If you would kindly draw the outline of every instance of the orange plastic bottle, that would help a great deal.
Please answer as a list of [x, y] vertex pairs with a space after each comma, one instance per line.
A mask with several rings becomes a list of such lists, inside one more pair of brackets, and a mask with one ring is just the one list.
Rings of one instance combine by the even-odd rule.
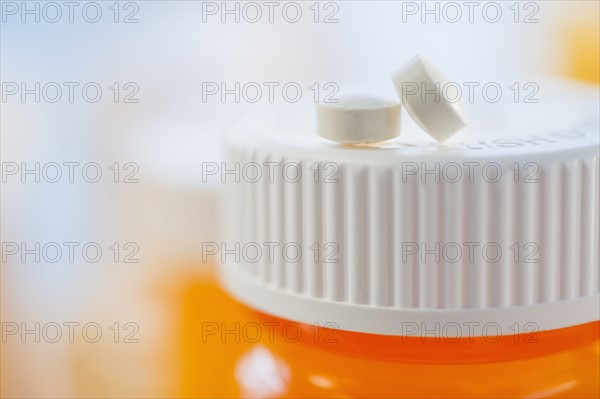
[[[316, 330], [310, 326], [268, 316], [244, 306], [221, 290], [212, 276], [187, 289], [184, 302], [183, 371], [183, 398], [229, 398], [240, 397], [283, 398], [515, 398], [600, 398], [600, 324], [596, 322], [557, 330], [504, 337], [500, 340], [464, 339], [455, 342], [414, 339], [332, 330]], [[256, 323], [260, 326], [262, 337], [256, 341]], [[302, 338], [297, 341], [297, 327], [302, 327]]]
[[377, 146], [343, 147], [315, 137], [294, 118], [283, 118], [288, 124], [267, 129], [268, 123], [246, 124], [229, 141], [223, 205], [224, 241], [205, 248], [219, 264], [220, 286], [211, 278], [187, 290], [184, 316], [184, 397], [338, 398], [473, 398], [564, 398], [600, 396], [599, 249], [600, 186], [597, 88], [560, 83], [546, 85], [544, 101], [525, 109], [509, 103], [492, 120], [503, 120], [503, 126], [482, 125], [451, 145], [436, 145], [403, 131], [402, 139]]

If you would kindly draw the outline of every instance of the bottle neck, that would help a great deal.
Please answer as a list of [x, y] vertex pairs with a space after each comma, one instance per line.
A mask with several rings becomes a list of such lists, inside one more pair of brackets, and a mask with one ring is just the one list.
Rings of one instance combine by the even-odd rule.
[[274, 344], [278, 340], [285, 345], [289, 343], [301, 343], [352, 356], [392, 361], [407, 361], [425, 363], [462, 363], [503, 361], [530, 358], [552, 354], [588, 344], [600, 338], [600, 321], [554, 330], [536, 331], [532, 328], [528, 331], [512, 335], [467, 336], [457, 337], [441, 336], [434, 331], [422, 336], [395, 336], [364, 333], [340, 330], [332, 322], [325, 326], [309, 325], [275, 317], [253, 310], [257, 318], [273, 328]]

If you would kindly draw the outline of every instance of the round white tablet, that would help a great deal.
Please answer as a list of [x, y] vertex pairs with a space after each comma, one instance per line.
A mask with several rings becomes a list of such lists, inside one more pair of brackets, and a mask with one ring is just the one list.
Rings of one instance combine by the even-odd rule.
[[396, 137], [400, 134], [400, 118], [401, 104], [397, 101], [367, 94], [348, 94], [339, 97], [337, 103], [322, 103], [318, 105], [317, 116], [318, 134], [322, 137], [340, 143], [349, 144], [372, 143], [384, 141]]
[[421, 57], [417, 56], [394, 73], [392, 77], [397, 93], [412, 119], [426, 132], [437, 141], [444, 142], [466, 126], [466, 117], [460, 100], [454, 100], [448, 99], [443, 89], [450, 81], [432, 64]]

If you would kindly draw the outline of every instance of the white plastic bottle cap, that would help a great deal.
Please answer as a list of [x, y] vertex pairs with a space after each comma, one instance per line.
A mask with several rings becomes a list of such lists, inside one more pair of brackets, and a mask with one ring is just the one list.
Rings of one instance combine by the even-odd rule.
[[348, 94], [339, 97], [337, 103], [320, 103], [317, 108], [317, 122], [318, 134], [322, 137], [339, 143], [348, 144], [373, 143], [384, 141], [398, 136], [400, 132], [400, 114], [401, 104], [397, 101], [366, 94]]
[[447, 98], [447, 91], [443, 89], [450, 81], [433, 65], [419, 56], [417, 56], [394, 73], [392, 77], [397, 93], [412, 119], [426, 132], [437, 141], [444, 142], [466, 126], [466, 118], [464, 110], [460, 101]]
[[227, 291], [249, 306], [286, 319], [323, 326], [333, 322], [339, 329], [387, 335], [430, 334], [435, 331], [473, 335], [510, 335], [524, 331], [557, 329], [598, 320], [600, 311], [600, 231], [599, 104], [597, 87], [564, 83], [556, 85], [540, 82], [544, 89], [538, 104], [498, 103], [491, 114], [489, 108], [478, 109], [477, 127], [464, 132], [464, 140], [443, 146], [411, 139], [421, 135], [416, 126], [405, 129], [402, 140], [371, 146], [341, 146], [319, 139], [311, 126], [311, 110], [282, 116], [281, 124], [274, 121], [272, 112], [259, 121], [244, 121], [227, 142], [227, 169], [237, 168], [239, 176], [224, 176], [222, 238], [220, 275]]

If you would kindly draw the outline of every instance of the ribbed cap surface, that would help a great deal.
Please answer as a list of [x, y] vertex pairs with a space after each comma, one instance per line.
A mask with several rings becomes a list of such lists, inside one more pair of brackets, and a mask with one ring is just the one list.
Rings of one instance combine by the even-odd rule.
[[[404, 322], [492, 322], [500, 324], [503, 334], [515, 333], [508, 328], [515, 323], [534, 323], [543, 331], [598, 319], [600, 216], [598, 138], [598, 119], [587, 105], [566, 119], [558, 117], [531, 133], [519, 129], [511, 132], [483, 132], [478, 140], [468, 140], [444, 146], [428, 143], [411, 145], [397, 141], [377, 147], [342, 147], [304, 133], [297, 134], [270, 130], [265, 126], [246, 128], [232, 136], [228, 144], [228, 169], [240, 169], [238, 179], [232, 174], [224, 177], [225, 242], [228, 249], [239, 247], [237, 260], [232, 254], [223, 258], [223, 280], [232, 293], [250, 305], [282, 317], [311, 324], [333, 322], [343, 329], [386, 334], [402, 334]], [[597, 101], [579, 94], [582, 101]]]

